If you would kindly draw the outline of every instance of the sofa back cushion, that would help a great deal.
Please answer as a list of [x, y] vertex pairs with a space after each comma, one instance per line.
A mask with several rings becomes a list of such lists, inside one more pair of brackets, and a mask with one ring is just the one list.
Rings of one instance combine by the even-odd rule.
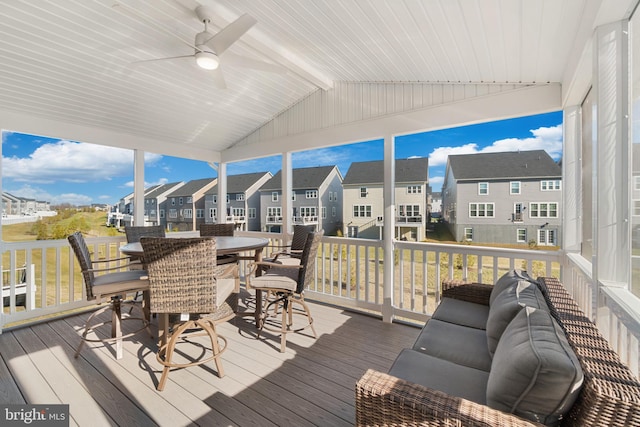
[[509, 288], [521, 280], [525, 280], [536, 284], [536, 281], [530, 277], [526, 271], [518, 269], [514, 269], [507, 272], [495, 283], [490, 296], [490, 300], [489, 304], [491, 305], [497, 296], [505, 290]]
[[575, 401], [583, 381], [583, 375], [581, 367], [561, 328], [547, 311], [525, 306], [516, 316], [505, 330], [495, 352], [487, 385], [487, 403], [490, 407], [550, 426], [556, 425], [569, 410]]
[[542, 293], [536, 284], [525, 280], [521, 280], [514, 283], [499, 294], [490, 306], [486, 326], [487, 343], [489, 352], [492, 356], [494, 354], [499, 341], [506, 327], [525, 306], [529, 306], [549, 311], [546, 301]]

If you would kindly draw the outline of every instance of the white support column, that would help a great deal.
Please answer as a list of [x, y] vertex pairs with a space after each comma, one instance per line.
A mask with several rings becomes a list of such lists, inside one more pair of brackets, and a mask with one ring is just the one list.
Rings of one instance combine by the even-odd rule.
[[562, 191], [563, 195], [562, 226], [563, 234], [562, 239], [564, 252], [580, 252], [582, 239], [582, 222], [580, 216], [580, 212], [582, 204], [581, 191], [582, 185], [580, 172], [581, 168], [580, 160], [581, 156], [582, 122], [580, 105], [564, 108], [563, 115], [563, 155], [562, 164], [563, 174]]
[[134, 218], [133, 225], [138, 226], [144, 226], [144, 202], [145, 204], [144, 195], [144, 151], [135, 149], [134, 152]]
[[283, 220], [282, 221], [282, 228], [281, 232], [283, 237], [284, 242], [288, 241], [289, 237], [292, 233], [292, 223], [293, 225], [292, 210], [292, 156], [290, 151], [282, 154], [282, 199], [281, 203]]
[[395, 285], [394, 284], [394, 246], [395, 212], [395, 202], [394, 198], [395, 192], [395, 139], [391, 136], [385, 136], [384, 143], [384, 187], [383, 191], [384, 203], [384, 221], [383, 240], [384, 262], [383, 287], [383, 301], [382, 310], [383, 322], [393, 322], [393, 307], [394, 303], [393, 298]]
[[595, 95], [595, 144], [594, 161], [595, 165], [594, 198], [594, 281], [599, 287], [603, 284], [626, 286], [630, 283], [630, 217], [630, 202], [629, 198], [631, 177], [630, 166], [631, 152], [628, 123], [629, 105], [628, 52], [628, 21], [621, 21], [597, 27], [594, 34], [594, 51], [593, 88]]
[[218, 214], [217, 223], [226, 223], [227, 209], [227, 163], [219, 163], [217, 166], [217, 170], [218, 174], [217, 179], [217, 205], [218, 209], [217, 216]]

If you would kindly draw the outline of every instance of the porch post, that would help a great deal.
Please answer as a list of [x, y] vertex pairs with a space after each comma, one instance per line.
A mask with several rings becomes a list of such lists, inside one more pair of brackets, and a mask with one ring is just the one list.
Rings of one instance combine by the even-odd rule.
[[134, 212], [133, 225], [138, 226], [144, 226], [144, 206], [145, 202], [144, 197], [144, 151], [136, 149], [134, 151]]
[[226, 223], [227, 209], [227, 163], [222, 163], [222, 162], [217, 165], [217, 202], [218, 211], [217, 213], [218, 217], [216, 222], [220, 224], [222, 223]]
[[599, 288], [604, 282], [609, 286], [627, 286], [630, 282], [630, 232], [629, 201], [631, 176], [630, 167], [631, 151], [628, 122], [629, 108], [628, 47], [628, 21], [619, 21], [596, 28], [594, 35], [593, 87], [596, 106], [594, 120], [595, 124], [594, 177], [594, 280]]
[[384, 187], [383, 191], [384, 205], [383, 249], [384, 253], [383, 294], [382, 314], [384, 322], [392, 323], [394, 315], [393, 310], [394, 303], [393, 299], [394, 293], [394, 270], [395, 266], [394, 249], [395, 207], [394, 193], [395, 185], [395, 148], [394, 137], [387, 135], [384, 140]]
[[292, 225], [293, 221], [292, 214], [292, 156], [290, 151], [282, 154], [282, 199], [281, 203], [282, 209], [282, 227], [281, 231], [283, 242], [286, 242], [292, 232]]
[[[563, 156], [562, 165], [563, 173], [562, 192], [563, 196], [562, 225], [563, 234], [562, 239], [564, 251], [579, 253], [581, 249], [582, 235], [582, 223], [580, 217], [580, 208], [582, 204], [581, 192], [582, 186], [580, 169], [582, 130], [581, 109], [579, 105], [564, 108], [563, 115]], [[568, 279], [563, 277], [565, 284]]]

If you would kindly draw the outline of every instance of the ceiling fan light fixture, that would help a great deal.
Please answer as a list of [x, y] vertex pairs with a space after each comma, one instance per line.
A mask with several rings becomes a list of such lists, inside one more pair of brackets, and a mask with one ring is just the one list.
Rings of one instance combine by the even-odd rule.
[[217, 55], [212, 52], [204, 51], [200, 51], [195, 54], [196, 62], [198, 66], [204, 69], [209, 70], [216, 70], [219, 66], [219, 59]]

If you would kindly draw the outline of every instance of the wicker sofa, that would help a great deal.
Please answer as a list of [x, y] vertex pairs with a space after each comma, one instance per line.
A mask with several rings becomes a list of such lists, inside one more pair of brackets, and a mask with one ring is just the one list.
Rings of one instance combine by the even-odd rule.
[[[445, 392], [451, 388], [461, 391], [460, 387], [446, 383], [436, 387], [421, 386], [420, 382], [432, 383], [430, 376], [442, 376], [430, 364], [440, 355], [436, 353], [424, 356], [424, 365], [416, 366], [417, 361], [421, 361], [420, 348], [435, 342], [432, 337], [426, 337], [424, 328], [413, 348], [403, 350], [388, 374], [369, 369], [356, 384], [356, 424], [362, 426], [368, 425], [481, 426], [517, 426], [546, 425], [577, 426], [640, 426], [640, 382], [620, 360], [594, 325], [581, 311], [559, 281], [554, 278], [539, 278], [536, 282], [552, 315], [577, 359], [582, 374], [577, 392], [569, 400], [558, 419], [537, 420], [528, 413], [525, 418], [510, 411], [496, 408], [495, 402], [482, 404], [460, 395], [475, 391]], [[478, 306], [468, 305], [475, 314], [466, 309], [461, 323], [477, 321], [488, 310], [493, 285], [446, 282], [443, 286], [443, 299], [440, 306], [472, 303]], [[487, 363], [461, 354], [459, 363]], [[438, 341], [447, 347], [446, 341], [456, 341], [454, 336], [447, 334]], [[473, 389], [473, 377], [450, 380], [466, 383]], [[446, 320], [447, 314], [441, 312], [439, 317]], [[473, 345], [473, 338], [467, 343], [457, 345]]]

